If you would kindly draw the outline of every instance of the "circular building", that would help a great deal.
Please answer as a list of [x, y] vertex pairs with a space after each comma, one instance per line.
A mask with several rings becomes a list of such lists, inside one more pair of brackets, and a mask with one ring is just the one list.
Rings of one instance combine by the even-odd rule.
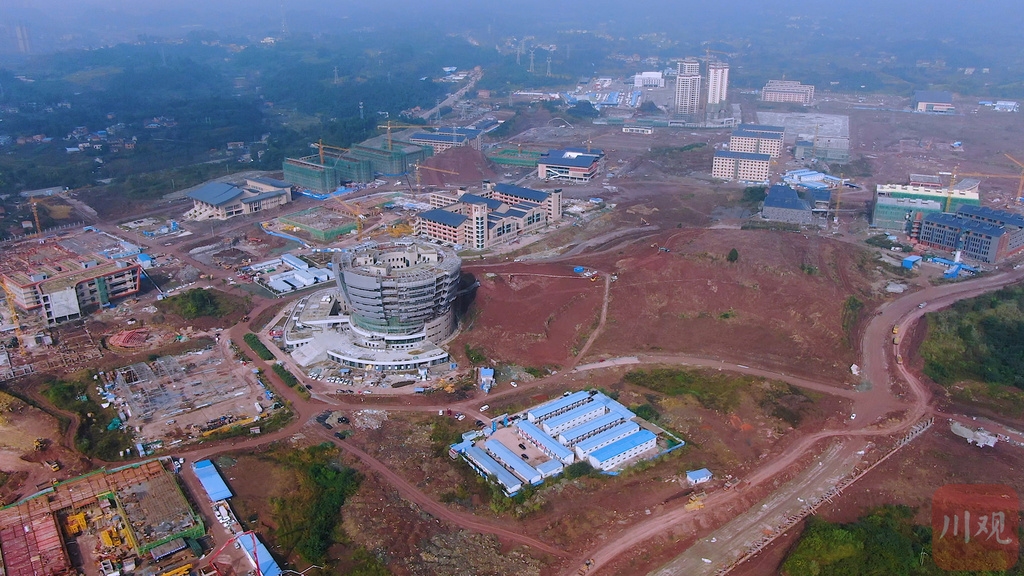
[[335, 259], [338, 285], [349, 312], [351, 329], [365, 340], [367, 347], [414, 348], [422, 341], [444, 342], [454, 334], [457, 325], [452, 304], [456, 298], [461, 270], [461, 260], [453, 250], [415, 241], [368, 244], [354, 251], [338, 253]]

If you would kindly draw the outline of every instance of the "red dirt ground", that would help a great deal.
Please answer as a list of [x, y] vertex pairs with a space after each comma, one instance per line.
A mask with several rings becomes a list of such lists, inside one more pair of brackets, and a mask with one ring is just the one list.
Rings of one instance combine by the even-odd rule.
[[[863, 251], [846, 243], [791, 233], [754, 231], [684, 229], [662, 233], [621, 249], [590, 256], [584, 255], [563, 264], [466, 265], [482, 281], [474, 307], [479, 315], [453, 348], [458, 351], [464, 342], [484, 349], [490, 358], [530, 366], [566, 364], [595, 326], [603, 296], [603, 282], [590, 282], [572, 273], [572, 265], [582, 265], [618, 275], [618, 280], [612, 283], [608, 323], [590, 351], [590, 356], [616, 356], [648, 352], [716, 355], [737, 362], [832, 379], [849, 378], [849, 365], [855, 361], [854, 351], [846, 345], [842, 322], [843, 305], [848, 296], [855, 293], [870, 310], [874, 264], [862, 262]], [[729, 264], [725, 257], [733, 246], [740, 252], [739, 262]], [[670, 248], [668, 254], [651, 247], [652, 243]], [[817, 269], [812, 275], [801, 270], [801, 265]]]
[[481, 283], [473, 307], [479, 312], [469, 329], [463, 333], [452, 347], [453, 352], [461, 349], [463, 342], [484, 349], [489, 358], [530, 366], [561, 365], [569, 358], [573, 347], [581, 344], [597, 320], [603, 296], [603, 282], [593, 282], [573, 272], [571, 264], [537, 264], [518, 263], [493, 269], [493, 276], [488, 277], [489, 266], [463, 266], [467, 270], [476, 274]]

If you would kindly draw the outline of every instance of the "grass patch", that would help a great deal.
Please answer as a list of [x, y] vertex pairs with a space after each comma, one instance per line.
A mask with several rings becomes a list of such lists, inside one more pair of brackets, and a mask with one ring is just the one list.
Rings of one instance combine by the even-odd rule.
[[852, 295], [848, 297], [844, 303], [842, 314], [842, 325], [845, 343], [849, 346], [851, 345], [851, 339], [854, 329], [861, 317], [864, 307], [864, 303], [856, 297]]
[[79, 373], [69, 380], [53, 380], [47, 383], [42, 390], [44, 397], [54, 406], [62, 410], [75, 413], [79, 416], [81, 423], [76, 433], [75, 448], [84, 455], [110, 461], [122, 460], [122, 451], [131, 448], [134, 443], [130, 428], [123, 430], [115, 409], [111, 408], [104, 409], [89, 395], [92, 371]]
[[740, 403], [740, 391], [750, 383], [747, 379], [723, 374], [715, 374], [679, 369], [655, 369], [650, 371], [636, 370], [625, 374], [625, 381], [670, 396], [692, 396], [706, 408], [726, 412], [734, 410]]
[[362, 479], [356, 470], [341, 465], [337, 460], [338, 450], [333, 444], [325, 443], [299, 451], [277, 452], [280, 462], [298, 473], [299, 482], [288, 495], [271, 499], [274, 519], [278, 527], [273, 533], [278, 543], [284, 549], [297, 552], [302, 559], [313, 564], [322, 564], [328, 559], [327, 554], [329, 547], [340, 540], [338, 532], [341, 511], [345, 501], [355, 493]]
[[927, 336], [919, 349], [924, 362], [924, 373], [938, 383], [946, 386], [961, 381], [975, 381], [1024, 389], [1024, 287], [1019, 285], [974, 298], [959, 301], [950, 308], [926, 315]]
[[790, 223], [771, 221], [755, 220], [751, 220], [744, 223], [741, 227], [742, 230], [765, 230], [778, 231], [795, 232], [799, 233], [801, 229], [799, 225]]
[[170, 312], [178, 315], [187, 320], [203, 317], [220, 317], [229, 315], [239, 310], [241, 303], [228, 295], [218, 291], [208, 290], [201, 288], [195, 288], [157, 302], [157, 307], [163, 312]]
[[471, 347], [468, 343], [465, 346], [465, 352], [467, 357], [471, 364], [477, 365], [486, 363], [487, 357], [482, 349]]
[[260, 341], [257, 335], [253, 333], [248, 333], [244, 335], [243, 339], [248, 346], [260, 359], [268, 361], [276, 359], [271, 351]]

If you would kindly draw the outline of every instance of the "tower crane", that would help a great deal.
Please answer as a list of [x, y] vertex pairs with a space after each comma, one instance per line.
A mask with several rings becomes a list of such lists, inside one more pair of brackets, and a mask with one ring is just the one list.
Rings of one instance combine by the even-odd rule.
[[355, 219], [357, 228], [357, 240], [361, 241], [363, 233], [363, 220], [365, 216], [360, 209], [344, 201], [339, 196], [332, 196], [333, 199], [337, 201], [342, 208]]
[[396, 123], [389, 120], [386, 124], [376, 126], [378, 130], [386, 130], [387, 140], [387, 148], [389, 152], [393, 150], [392, 135], [392, 129], [396, 128], [400, 129], [419, 128], [435, 128], [438, 126], [430, 125], [420, 125]]
[[35, 232], [34, 236], [38, 237], [41, 236], [42, 232], [38, 210], [38, 201], [33, 198], [31, 202], [31, 209], [33, 214], [35, 226]]
[[347, 148], [343, 148], [335, 146], [324, 144], [322, 139], [317, 141], [319, 142], [311, 143], [309, 147], [318, 149], [319, 153], [320, 164], [323, 165], [325, 160], [324, 151], [326, 149], [333, 150], [344, 153], [350, 150]]
[[1022, 203], [1022, 195], [1024, 195], [1024, 164], [1008, 154], [1004, 154], [1008, 159], [1018, 166], [1021, 171], [1019, 174], [996, 174], [974, 173], [961, 173], [958, 171], [959, 167], [955, 168], [951, 176], [950, 183], [947, 190], [946, 201], [944, 211], [949, 212], [951, 208], [954, 188], [960, 176], [969, 177], [1011, 179], [1018, 179], [1018, 187], [1013, 201], [1018, 205]]
[[417, 194], [421, 194], [422, 192], [420, 170], [423, 169], [446, 174], [453, 175], [459, 175], [459, 172], [427, 166], [417, 163], [415, 166], [415, 175], [417, 190]]

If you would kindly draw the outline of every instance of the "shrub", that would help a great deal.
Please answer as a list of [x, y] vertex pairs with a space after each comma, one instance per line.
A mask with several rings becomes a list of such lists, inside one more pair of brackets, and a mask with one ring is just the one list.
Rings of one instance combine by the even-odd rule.
[[263, 360], [273, 360], [276, 358], [273, 354], [259, 339], [257, 335], [253, 333], [248, 333], [244, 335], [243, 340], [256, 355]]

